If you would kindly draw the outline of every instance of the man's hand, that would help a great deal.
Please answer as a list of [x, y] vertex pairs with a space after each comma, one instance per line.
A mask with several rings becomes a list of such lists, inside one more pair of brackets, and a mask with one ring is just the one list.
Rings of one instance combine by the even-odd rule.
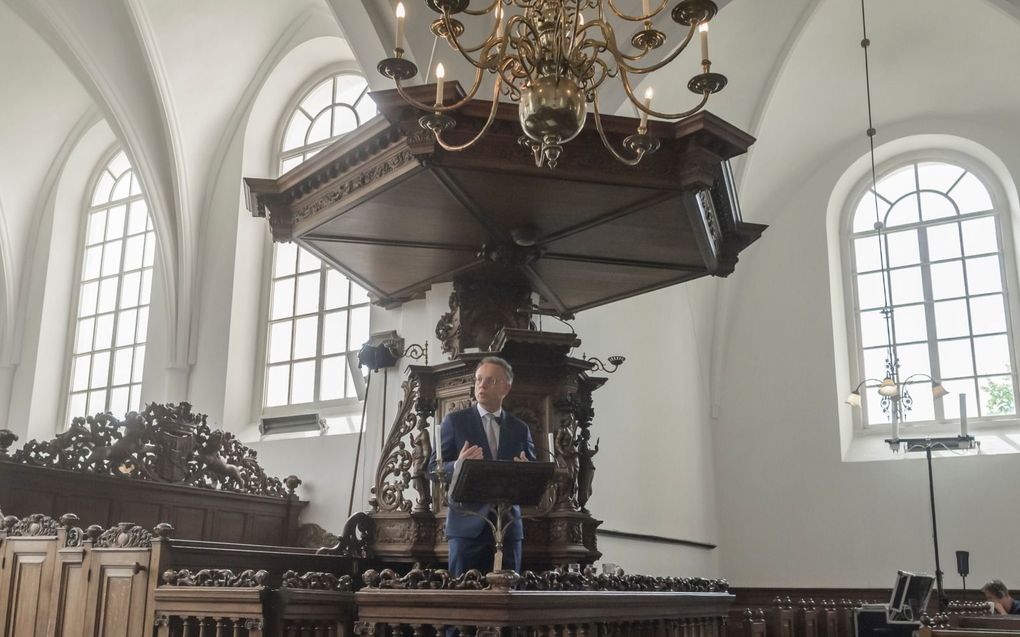
[[514, 457], [514, 461], [517, 462], [527, 462], [529, 461], [524, 452], [523, 451], [516, 457]]
[[476, 445], [472, 445], [467, 441], [465, 441], [464, 445], [459, 454], [458, 460], [471, 459], [483, 459], [484, 453], [481, 447]]

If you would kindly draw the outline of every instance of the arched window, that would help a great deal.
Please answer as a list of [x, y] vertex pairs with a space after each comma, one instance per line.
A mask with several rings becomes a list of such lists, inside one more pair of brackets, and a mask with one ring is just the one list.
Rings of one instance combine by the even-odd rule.
[[[909, 423], [941, 422], [959, 418], [959, 394], [966, 394], [968, 418], [987, 419], [1016, 415], [1017, 375], [1013, 366], [1009, 264], [1006, 250], [1008, 217], [982, 177], [960, 165], [944, 161], [915, 161], [889, 171], [861, 196], [854, 207], [850, 226], [851, 301], [859, 378], [883, 379], [888, 376], [887, 363], [890, 339], [900, 366], [897, 374], [901, 382], [917, 374], [916, 383], [906, 384], [913, 402], [904, 419]], [[875, 387], [863, 393], [862, 423], [866, 426], [890, 422]], [[935, 401], [925, 374], [942, 381], [951, 395]]]
[[[358, 398], [360, 375], [356, 374], [356, 353], [369, 336], [369, 298], [365, 290], [303, 248], [293, 244], [274, 244], [270, 292], [263, 408], [272, 412], [284, 407], [308, 404], [327, 405]], [[314, 155], [376, 114], [375, 104], [367, 95], [367, 82], [362, 75], [344, 72], [323, 80], [307, 91], [287, 118], [280, 151], [280, 173], [286, 172]]]
[[155, 249], [155, 233], [140, 183], [125, 153], [118, 150], [95, 178], [87, 215], [75, 327], [68, 408], [69, 417], [108, 411], [120, 416], [130, 410], [139, 410]]

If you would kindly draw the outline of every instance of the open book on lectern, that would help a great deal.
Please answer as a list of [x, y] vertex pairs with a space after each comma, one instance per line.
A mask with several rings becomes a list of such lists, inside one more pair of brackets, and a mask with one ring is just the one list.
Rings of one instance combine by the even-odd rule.
[[555, 462], [521, 462], [465, 459], [457, 464], [451, 480], [450, 497], [455, 502], [507, 503], [512, 505], [533, 506], [539, 504], [555, 472], [556, 466]]

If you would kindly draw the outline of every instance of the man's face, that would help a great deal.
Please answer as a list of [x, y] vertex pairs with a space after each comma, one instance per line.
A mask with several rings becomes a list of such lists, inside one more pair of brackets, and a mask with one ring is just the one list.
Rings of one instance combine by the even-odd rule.
[[476, 399], [482, 407], [491, 412], [499, 411], [504, 399], [508, 395], [511, 386], [503, 369], [498, 365], [491, 363], [486, 363], [476, 368], [474, 389]]

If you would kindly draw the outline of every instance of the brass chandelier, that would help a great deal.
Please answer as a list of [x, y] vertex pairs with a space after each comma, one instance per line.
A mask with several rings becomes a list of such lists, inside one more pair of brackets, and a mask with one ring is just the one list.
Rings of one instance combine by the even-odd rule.
[[[494, 121], [501, 95], [517, 105], [522, 132], [519, 143], [534, 154], [536, 165], [554, 168], [563, 151], [563, 144], [577, 136], [584, 127], [590, 103], [598, 135], [609, 152], [623, 164], [636, 165], [644, 156], [657, 150], [660, 142], [648, 133], [647, 116], [670, 120], [684, 119], [703, 109], [710, 95], [723, 89], [727, 81], [724, 75], [712, 72], [708, 52], [708, 23], [718, 10], [713, 0], [680, 0], [671, 10], [672, 21], [686, 28], [675, 48], [661, 60], [649, 62], [651, 53], [667, 44], [667, 35], [653, 26], [653, 19], [666, 11], [669, 0], [642, 0], [640, 14], [629, 14], [617, 6], [621, 1], [637, 4], [638, 0], [493, 0], [483, 9], [470, 9], [471, 0], [425, 0], [425, 5], [440, 16], [431, 23], [431, 30], [476, 69], [474, 81], [464, 97], [453, 104], [443, 103], [443, 65], [436, 66], [437, 87], [435, 104], [427, 104], [410, 97], [402, 83], [418, 75], [418, 67], [404, 56], [404, 4], [397, 6], [397, 34], [394, 55], [379, 62], [378, 71], [395, 81], [398, 92], [405, 101], [428, 114], [419, 119], [420, 125], [434, 134], [438, 144], [447, 151], [462, 151], [482, 139]], [[687, 88], [701, 98], [690, 110], [670, 114], [651, 109], [651, 88], [641, 100], [635, 96], [632, 78], [646, 75], [669, 65], [684, 51], [700, 30], [701, 72], [689, 80]], [[613, 148], [604, 131], [599, 106], [599, 90], [611, 77], [618, 80], [632, 105], [642, 114], [636, 132], [623, 140], [623, 151]], [[493, 76], [492, 107], [487, 121], [474, 138], [460, 145], [448, 144], [442, 134], [456, 124], [450, 114], [473, 99], [487, 76]], [[461, 42], [466, 28], [457, 16], [475, 16], [489, 24], [485, 38], [478, 45]], [[611, 21], [639, 26], [626, 49], [622, 49]]]

